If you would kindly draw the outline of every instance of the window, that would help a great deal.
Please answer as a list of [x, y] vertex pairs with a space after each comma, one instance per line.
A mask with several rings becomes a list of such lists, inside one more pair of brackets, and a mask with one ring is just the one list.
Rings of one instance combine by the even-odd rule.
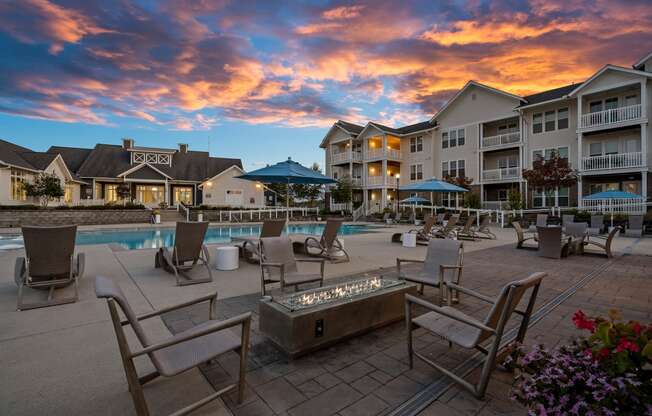
[[532, 151], [532, 162], [542, 159], [549, 160], [554, 153], [561, 158], [568, 159], [569, 155], [569, 148], [566, 146], [562, 147], [541, 149]]
[[27, 194], [23, 186], [24, 183], [27, 183], [27, 176], [25, 172], [20, 170], [15, 169], [11, 169], [11, 190], [12, 200], [19, 201], [27, 201]]
[[543, 158], [543, 151], [541, 150], [536, 150], [532, 152], [533, 155], [532, 160], [534, 161], [538, 160], [542, 160]]
[[567, 159], [569, 158], [569, 148], [567, 147], [560, 147], [556, 150], [558, 151], [558, 155], [560, 158]]
[[549, 111], [545, 112], [545, 131], [547, 132], [556, 130], [555, 129], [556, 113], [553, 109], [553, 111]]
[[589, 111], [592, 113], [598, 112], [602, 111], [602, 101], [594, 101], [589, 103]]
[[558, 200], [557, 201], [557, 205], [560, 206], [565, 206], [563, 207], [569, 206], [569, 188], [567, 187], [562, 187], [558, 189], [557, 196]]
[[465, 161], [463, 160], [459, 160], [458, 163], [458, 177], [465, 177]]
[[568, 128], [569, 122], [569, 112], [568, 108], [562, 108], [557, 111], [557, 128], [560, 129], [564, 129]]
[[134, 163], [144, 163], [145, 161], [145, 154], [143, 153], [134, 153], [133, 155], [133, 159]]
[[602, 142], [594, 142], [589, 144], [589, 153], [590, 157], [602, 156]]
[[636, 94], [632, 95], [625, 96], [624, 102], [624, 106], [630, 106], [638, 104], [638, 95], [634, 95]]
[[613, 97], [605, 100], [605, 110], [614, 109], [618, 108], [618, 99], [617, 97]]
[[540, 133], [543, 131], [543, 117], [542, 113], [538, 113], [533, 115], [533, 134]]
[[465, 143], [465, 128], [455, 129], [444, 132], [442, 132], [442, 148], [454, 147], [459, 146], [463, 146]]
[[535, 189], [533, 195], [533, 208], [540, 208], [556, 206], [569, 206], [569, 187], [562, 187], [557, 189], [549, 189], [544, 191], [540, 188]]
[[73, 201], [73, 196], [74, 188], [72, 184], [66, 183], [64, 189], [64, 201], [67, 203], [72, 203]]
[[192, 195], [193, 187], [174, 187], [174, 204], [184, 203], [188, 205], [192, 204]]
[[423, 151], [423, 138], [422, 136], [418, 136], [410, 139], [410, 152], [413, 153], [419, 152]]
[[454, 161], [442, 162], [442, 178], [448, 176], [453, 177], [465, 177], [465, 160], [452, 160]]
[[423, 178], [423, 165], [421, 164], [417, 164], [415, 165], [411, 165], [410, 168], [410, 180], [422, 180]]
[[447, 162], [443, 162], [442, 165], [442, 178], [444, 178], [447, 176], [449, 176], [449, 163]]
[[442, 205], [448, 207], [452, 207], [456, 206], [456, 193], [443, 193], [442, 196]]
[[114, 202], [118, 201], [117, 189], [118, 185], [116, 184], [106, 184], [104, 188], [104, 198], [106, 202]]
[[159, 154], [158, 157], [158, 163], [161, 164], [170, 164], [170, 155], [168, 154]]
[[157, 161], [158, 159], [156, 154], [146, 154], [146, 159], [147, 163], [157, 163]]
[[448, 132], [442, 132], [442, 148], [448, 148], [449, 146]]
[[449, 164], [449, 175], [452, 177], [457, 177], [457, 161], [450, 161]]
[[604, 150], [605, 155], [616, 154], [618, 154], [618, 142], [616, 141], [607, 141], [604, 146], [605, 150], [605, 152]]
[[449, 132], [449, 138], [450, 136], [449, 143], [449, 147], [456, 147], [457, 145], [457, 131], [455, 130], [453, 130]]
[[465, 129], [462, 129], [458, 130], [458, 146], [463, 146], [465, 143]]
[[157, 205], [165, 200], [165, 188], [162, 186], [136, 185], [136, 199], [140, 202], [144, 204], [152, 204]]

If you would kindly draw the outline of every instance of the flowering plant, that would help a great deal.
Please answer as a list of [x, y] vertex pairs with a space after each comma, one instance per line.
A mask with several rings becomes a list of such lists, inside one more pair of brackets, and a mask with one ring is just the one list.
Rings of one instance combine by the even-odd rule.
[[594, 415], [652, 415], [652, 325], [644, 326], [635, 321], [623, 322], [616, 311], [610, 311], [609, 318], [592, 318], [579, 311], [573, 316], [573, 322], [578, 329], [590, 331], [590, 337], [577, 339], [569, 345], [550, 351], [539, 345], [526, 354], [519, 350], [516, 366], [523, 374], [513, 392], [512, 398], [528, 407], [530, 415]]

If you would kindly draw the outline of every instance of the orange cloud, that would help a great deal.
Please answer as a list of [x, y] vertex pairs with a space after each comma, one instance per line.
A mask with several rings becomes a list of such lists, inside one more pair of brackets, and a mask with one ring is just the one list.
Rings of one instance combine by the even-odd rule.
[[361, 12], [365, 7], [364, 5], [357, 5], [355, 6], [344, 6], [324, 11], [321, 16], [327, 20], [333, 20], [350, 19], [359, 16]]

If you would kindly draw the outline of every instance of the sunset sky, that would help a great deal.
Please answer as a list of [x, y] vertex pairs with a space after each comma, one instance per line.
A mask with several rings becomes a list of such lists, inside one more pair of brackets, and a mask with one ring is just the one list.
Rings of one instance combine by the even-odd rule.
[[339, 118], [363, 124], [370, 119], [397, 126], [428, 119], [469, 78], [520, 95], [584, 80], [606, 63], [629, 66], [652, 49], [652, 3], [648, 0], [616, 1], [598, 0], [464, 1], [369, 1], [365, 2], [212, 0], [116, 0], [96, 1], [0, 0], [0, 137], [40, 151], [55, 145], [91, 147], [97, 142], [118, 143], [122, 137], [133, 137], [139, 145], [175, 147], [177, 142], [187, 142], [195, 151], [209, 148], [214, 156], [242, 157], [247, 170], [291, 156], [302, 163], [323, 162], [323, 153], [317, 146], [331, 124]]

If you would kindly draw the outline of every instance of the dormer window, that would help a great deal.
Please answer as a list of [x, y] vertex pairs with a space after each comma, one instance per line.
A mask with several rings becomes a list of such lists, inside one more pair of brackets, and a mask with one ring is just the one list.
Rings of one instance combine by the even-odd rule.
[[154, 164], [158, 163], [158, 155], [156, 154], [146, 154], [146, 159], [147, 163]]
[[171, 165], [171, 154], [156, 153], [136, 152], [132, 152], [132, 163], [135, 164], [147, 163], [150, 164], [158, 164]]
[[133, 162], [136, 163], [144, 163], [145, 161], [145, 154], [143, 153], [133, 153]]
[[158, 157], [158, 164], [170, 164], [170, 155], [166, 154], [159, 154]]

